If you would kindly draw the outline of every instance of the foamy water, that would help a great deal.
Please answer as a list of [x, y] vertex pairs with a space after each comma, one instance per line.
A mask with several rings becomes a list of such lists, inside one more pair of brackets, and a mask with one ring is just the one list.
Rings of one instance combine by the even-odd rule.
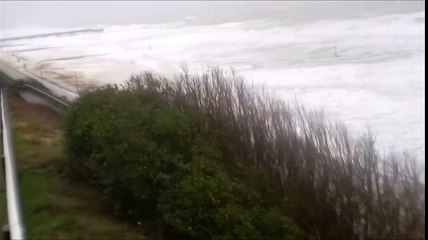
[[[186, 21], [167, 24], [149, 25], [145, 24], [105, 26], [103, 33], [92, 33], [73, 36], [49, 37], [2, 42], [2, 58], [16, 65], [26, 64], [26, 68], [60, 81], [70, 81], [70, 76], [78, 76], [79, 81], [86, 81], [94, 84], [119, 83], [127, 79], [130, 74], [148, 70], [152, 70], [169, 76], [177, 72], [182, 64], [186, 64], [191, 71], [197, 72], [208, 66], [232, 67], [248, 81], [265, 85], [267, 90], [273, 91], [287, 99], [296, 98], [311, 108], [326, 110], [335, 119], [342, 120], [355, 132], [364, 131], [369, 126], [377, 135], [377, 145], [382, 150], [409, 150], [417, 153], [419, 159], [424, 161], [425, 145], [424, 139], [425, 103], [425, 67], [425, 21], [424, 12], [418, 13], [390, 15], [366, 18], [323, 20], [291, 24], [276, 20], [264, 19], [208, 25], [190, 24]], [[14, 30], [14, 32], [3, 32], [2, 37], [16, 35], [25, 31]], [[22, 58], [18, 64], [12, 54]]]

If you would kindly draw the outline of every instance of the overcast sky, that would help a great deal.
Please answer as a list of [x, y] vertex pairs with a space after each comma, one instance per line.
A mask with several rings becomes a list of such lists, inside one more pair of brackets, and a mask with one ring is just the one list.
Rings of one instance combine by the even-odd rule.
[[303, 1], [298, 2], [286, 1], [269, 2], [265, 1], [260, 2], [252, 1], [247, 2], [241, 1], [228, 2], [214, 1], [189, 1], [185, 2], [173, 1], [168, 2], [132, 1], [105, 1], [63, 1], [6, 1], [0, 0], [0, 29], [6, 29], [27, 27], [66, 27], [89, 26], [99, 24], [159, 23], [182, 20], [187, 16], [197, 16], [200, 20], [219, 21], [237, 21], [252, 18], [278, 17], [294, 19], [305, 18], [322, 18], [355, 16], [378, 13], [393, 13], [425, 11], [425, 1], [402, 1], [398, 2], [386, 1], [375, 2], [371, 1], [343, 2], [337, 1], [327, 2], [313, 1], [315, 2]]

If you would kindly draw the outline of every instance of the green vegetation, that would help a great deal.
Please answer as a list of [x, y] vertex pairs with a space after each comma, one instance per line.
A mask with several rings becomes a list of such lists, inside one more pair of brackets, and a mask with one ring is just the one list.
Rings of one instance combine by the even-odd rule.
[[[0, 227], [7, 223], [7, 211], [6, 194], [6, 190], [4, 174], [3, 163], [0, 163]], [[0, 146], [1, 149], [4, 147]], [[1, 143], [2, 143], [2, 139], [0, 142]]]
[[[173, 239], [182, 238], [207, 239], [246, 239], [268, 236], [278, 238], [296, 238], [298, 234], [296, 227], [286, 218], [277, 214], [270, 208], [264, 206], [259, 194], [244, 183], [234, 179], [225, 170], [225, 156], [220, 156], [221, 152], [215, 141], [215, 133], [197, 131], [196, 123], [190, 117], [169, 106], [155, 95], [144, 92], [137, 98], [127, 92], [108, 88], [88, 94], [74, 105], [70, 112], [67, 124], [67, 146], [73, 158], [81, 160], [82, 165], [88, 169], [96, 182], [110, 198], [113, 209], [119, 214], [124, 214], [135, 222], [152, 222], [162, 226], [163, 234]], [[207, 128], [207, 132], [214, 128], [217, 121], [213, 120]]]
[[148, 73], [133, 77], [123, 86], [107, 86], [85, 92], [71, 107], [67, 116], [65, 137], [67, 153], [81, 169], [86, 169], [84, 174], [106, 197], [113, 213], [157, 232], [159, 239], [346, 239], [424, 238], [424, 185], [421, 181], [417, 165], [407, 154], [379, 155], [374, 147], [374, 138], [370, 133], [356, 140], [349, 137], [343, 124], [329, 122], [321, 113], [306, 111], [299, 105], [292, 106], [245, 85], [236, 75], [229, 76], [216, 69], [201, 75], [190, 75], [185, 71], [173, 81]]
[[88, 186], [76, 177], [76, 171], [63, 152], [63, 142], [62, 121], [59, 115], [44, 106], [31, 105], [25, 102], [15, 94], [10, 94], [11, 122], [13, 126], [14, 144], [19, 171], [19, 177], [24, 218], [27, 228], [27, 233], [31, 239], [144, 239], [140, 231], [119, 219], [113, 218], [105, 209], [104, 205], [100, 204], [103, 200], [101, 194], [96, 190]]

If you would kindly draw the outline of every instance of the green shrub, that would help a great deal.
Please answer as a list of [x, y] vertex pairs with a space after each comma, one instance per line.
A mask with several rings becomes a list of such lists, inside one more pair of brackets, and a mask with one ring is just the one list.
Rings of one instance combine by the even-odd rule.
[[295, 239], [299, 236], [297, 228], [292, 222], [285, 217], [280, 215], [275, 209], [262, 207], [262, 200], [258, 194], [253, 192], [240, 182], [229, 177], [224, 169], [218, 164], [218, 160], [206, 157], [216, 155], [214, 154], [203, 154], [195, 159], [191, 167], [191, 173], [183, 179], [177, 188], [166, 191], [162, 194], [159, 203], [160, 210], [166, 223], [173, 227], [179, 233], [185, 233], [195, 239], [261, 239], [265, 238], [276, 239]]
[[69, 112], [66, 123], [66, 140], [67, 152], [89, 170], [95, 183], [105, 191], [113, 208], [118, 214], [129, 217], [133, 221], [157, 222], [164, 227], [165, 234], [173, 239], [178, 237], [198, 239], [245, 239], [269, 236], [283, 238], [295, 237], [298, 231], [292, 222], [264, 207], [259, 196], [240, 181], [232, 178], [222, 165], [224, 161], [224, 155], [213, 141], [215, 120], [209, 121], [206, 130], [198, 132], [190, 114], [186, 114], [160, 101], [158, 96], [149, 90], [136, 93], [110, 86], [85, 93], [74, 103]]
[[[192, 130], [191, 123], [187, 118], [173, 109], [161, 108], [155, 108], [150, 101], [140, 102], [132, 95], [124, 91], [109, 87], [97, 91], [88, 93], [78, 100], [70, 111], [67, 123], [67, 147], [73, 158], [78, 160], [94, 174], [94, 179], [108, 193], [115, 204], [117, 210], [124, 211], [131, 215], [135, 218], [156, 208], [154, 201], [162, 188], [168, 187], [177, 180], [173, 177], [178, 177], [185, 167], [185, 160], [189, 160], [190, 135]], [[132, 206], [139, 206], [137, 210]], [[175, 174], [168, 175], [169, 171]]]

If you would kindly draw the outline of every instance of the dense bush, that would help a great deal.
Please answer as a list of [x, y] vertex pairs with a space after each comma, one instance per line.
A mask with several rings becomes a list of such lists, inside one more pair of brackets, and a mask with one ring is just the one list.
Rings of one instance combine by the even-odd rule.
[[262, 200], [242, 183], [231, 178], [222, 166], [221, 152], [209, 136], [198, 134], [191, 118], [174, 108], [169, 107], [149, 91], [137, 95], [111, 86], [86, 93], [71, 108], [66, 122], [67, 130], [66, 135], [68, 152], [93, 174], [92, 179], [107, 193], [115, 211], [123, 213], [134, 221], [145, 221], [156, 222], [163, 226], [166, 235], [174, 239], [180, 238], [207, 239], [246, 239], [267, 236], [279, 238], [297, 238], [298, 230], [290, 220], [276, 213], [272, 209], [262, 206]]
[[67, 152], [89, 170], [95, 183], [107, 194], [116, 211], [135, 221], [155, 222], [170, 239], [256, 239], [267, 238], [290, 239], [296, 238], [347, 239], [423, 238], [425, 224], [424, 185], [421, 181], [417, 166], [408, 155], [392, 154], [385, 157], [379, 155], [374, 147], [374, 137], [370, 134], [354, 141], [341, 124], [328, 121], [321, 113], [307, 111], [299, 105], [289, 105], [253, 88], [247, 88], [236, 75], [228, 76], [217, 69], [200, 75], [181, 74], [173, 82], [149, 73], [133, 77], [123, 86], [109, 86], [85, 92], [71, 107], [66, 124]]
[[288, 239], [296, 239], [298, 235], [298, 231], [292, 222], [285, 217], [277, 213], [275, 209], [262, 206], [262, 199], [257, 194], [250, 191], [241, 183], [229, 177], [225, 172], [218, 164], [216, 159], [209, 153], [205, 152], [197, 157], [191, 167], [191, 173], [185, 177], [175, 189], [170, 189], [162, 194], [159, 203], [160, 209], [164, 218], [165, 222], [174, 227], [181, 232], [187, 234], [195, 239], [261, 239], [265, 238]]

